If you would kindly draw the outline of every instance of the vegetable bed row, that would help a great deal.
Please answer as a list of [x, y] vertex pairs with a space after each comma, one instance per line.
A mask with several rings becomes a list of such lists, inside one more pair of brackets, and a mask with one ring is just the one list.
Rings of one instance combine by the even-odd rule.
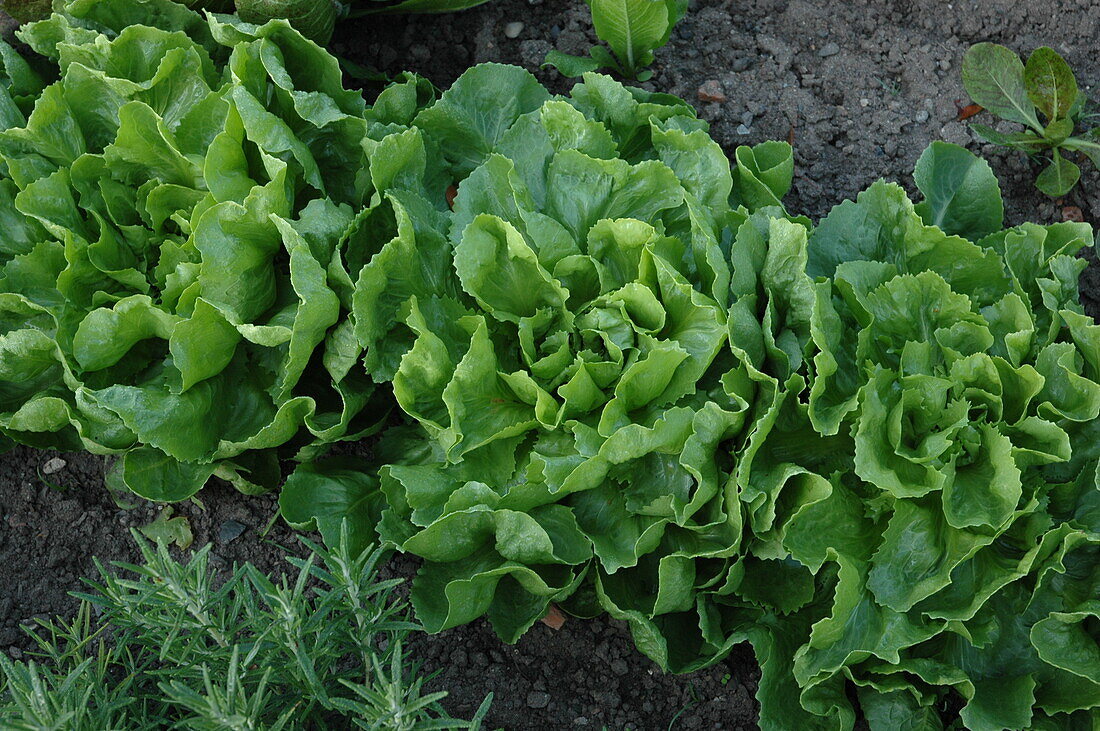
[[[1094, 244], [1088, 224], [1004, 226], [1000, 189], [990, 167], [961, 147], [935, 142], [916, 164], [917, 204], [897, 185], [880, 181], [815, 224], [782, 206], [794, 174], [790, 147], [781, 141], [737, 149], [733, 166], [686, 103], [588, 73], [567, 98], [552, 96], [524, 69], [488, 64], [471, 69], [440, 97], [424, 79], [403, 76], [369, 105], [343, 85], [338, 61], [281, 20], [257, 26], [226, 15], [202, 15], [168, 0], [70, 1], [64, 11], [19, 31], [34, 56], [0, 46], [0, 261], [0, 427], [10, 441], [119, 456], [108, 483], [160, 502], [189, 499], [214, 475], [247, 492], [279, 489], [286, 520], [363, 549], [378, 542], [425, 559], [411, 591], [419, 621], [436, 632], [485, 616], [512, 643], [555, 604], [582, 618], [605, 612], [629, 623], [639, 649], [671, 672], [687, 672], [720, 660], [736, 642], [751, 641], [761, 664], [761, 725], [766, 728], [852, 728], [858, 707], [873, 728], [938, 727], [946, 697], [959, 696], [967, 728], [1091, 728], [1100, 699], [1100, 329], [1078, 304], [1079, 251]], [[372, 462], [322, 458], [327, 445], [379, 433]], [[283, 487], [286, 461], [300, 463]]]

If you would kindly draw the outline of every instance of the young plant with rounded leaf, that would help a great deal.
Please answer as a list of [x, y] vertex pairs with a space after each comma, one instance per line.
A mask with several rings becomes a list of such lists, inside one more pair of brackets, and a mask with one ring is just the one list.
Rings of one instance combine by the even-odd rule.
[[685, 14], [688, 7], [688, 0], [586, 0], [590, 8], [594, 28], [599, 38], [606, 46], [592, 46], [587, 56], [577, 56], [554, 50], [547, 54], [543, 66], [553, 67], [566, 77], [579, 77], [586, 73], [602, 70], [612, 71], [624, 78], [645, 82], [654, 74], [648, 67], [654, 62], [654, 52], [667, 44], [672, 30]]
[[1062, 153], [1080, 153], [1100, 167], [1100, 128], [1086, 126], [1087, 97], [1081, 91], [1067, 62], [1053, 49], [1045, 47], [1035, 49], [1024, 64], [1012, 50], [993, 43], [980, 43], [970, 48], [964, 58], [962, 73], [963, 82], [972, 100], [1000, 118], [1023, 125], [1024, 131], [1005, 133], [977, 123], [971, 126], [987, 141], [1022, 151], [1034, 157], [1049, 150], [1051, 161], [1036, 179], [1036, 187], [1051, 197], [1064, 197], [1080, 180], [1080, 167]]

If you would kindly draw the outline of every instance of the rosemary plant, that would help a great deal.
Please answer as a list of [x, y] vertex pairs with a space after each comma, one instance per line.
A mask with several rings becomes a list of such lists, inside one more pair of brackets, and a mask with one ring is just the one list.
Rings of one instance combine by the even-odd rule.
[[304, 559], [289, 557], [294, 577], [274, 582], [250, 564], [234, 568], [228, 580], [217, 586], [210, 569], [210, 546], [205, 546], [184, 562], [174, 559], [164, 544], [153, 545], [134, 533], [143, 560], [140, 564], [115, 563], [112, 571], [96, 561], [101, 580], [88, 583], [93, 591], [74, 595], [83, 600], [74, 619], [45, 621], [29, 632], [37, 646], [29, 661], [14, 661], [0, 654], [0, 727], [14, 731], [139, 729], [256, 730], [352, 728], [379, 729], [477, 729], [492, 698], [487, 698], [472, 722], [451, 718], [438, 703], [447, 693], [425, 691], [426, 678], [408, 654], [405, 638], [417, 629], [395, 592], [401, 579], [379, 580], [380, 549], [353, 555], [345, 538], [331, 550], [306, 542], [312, 554]]

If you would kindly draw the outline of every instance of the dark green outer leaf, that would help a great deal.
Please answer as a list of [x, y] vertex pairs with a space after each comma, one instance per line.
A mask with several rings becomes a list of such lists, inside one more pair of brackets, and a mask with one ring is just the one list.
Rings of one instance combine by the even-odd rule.
[[181, 463], [151, 446], [128, 451], [116, 466], [125, 485], [136, 494], [149, 500], [160, 502], [175, 502], [190, 498], [203, 487], [214, 471], [214, 464]]
[[441, 13], [461, 11], [483, 4], [489, 0], [405, 0], [396, 4], [374, 9], [359, 11], [364, 14], [371, 13]]
[[259, 24], [279, 18], [288, 20], [294, 28], [304, 35], [320, 44], [326, 44], [331, 37], [335, 26], [337, 8], [333, 0], [235, 0], [238, 13], [242, 20]]
[[349, 458], [334, 458], [318, 464], [302, 465], [289, 477], [279, 497], [280, 510], [286, 521], [295, 527], [320, 531], [327, 545], [338, 545], [340, 538], [341, 526], [346, 520], [349, 544], [354, 553], [358, 553], [374, 542], [374, 526], [378, 523], [384, 502], [378, 488], [378, 480], [366, 462]]

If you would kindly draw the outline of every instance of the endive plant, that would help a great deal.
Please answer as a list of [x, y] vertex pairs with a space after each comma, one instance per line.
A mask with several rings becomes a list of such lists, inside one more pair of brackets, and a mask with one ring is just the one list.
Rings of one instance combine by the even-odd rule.
[[[261, 24], [273, 19], [286, 19], [305, 36], [323, 45], [330, 39], [337, 19], [383, 13], [443, 13], [464, 10], [484, 3], [489, 0], [349, 0], [342, 2], [335, 0], [179, 0], [180, 4], [190, 8], [218, 13], [236, 13], [246, 22]], [[27, 22], [46, 18], [51, 12], [51, 0], [1, 0], [0, 7], [18, 21]]]

